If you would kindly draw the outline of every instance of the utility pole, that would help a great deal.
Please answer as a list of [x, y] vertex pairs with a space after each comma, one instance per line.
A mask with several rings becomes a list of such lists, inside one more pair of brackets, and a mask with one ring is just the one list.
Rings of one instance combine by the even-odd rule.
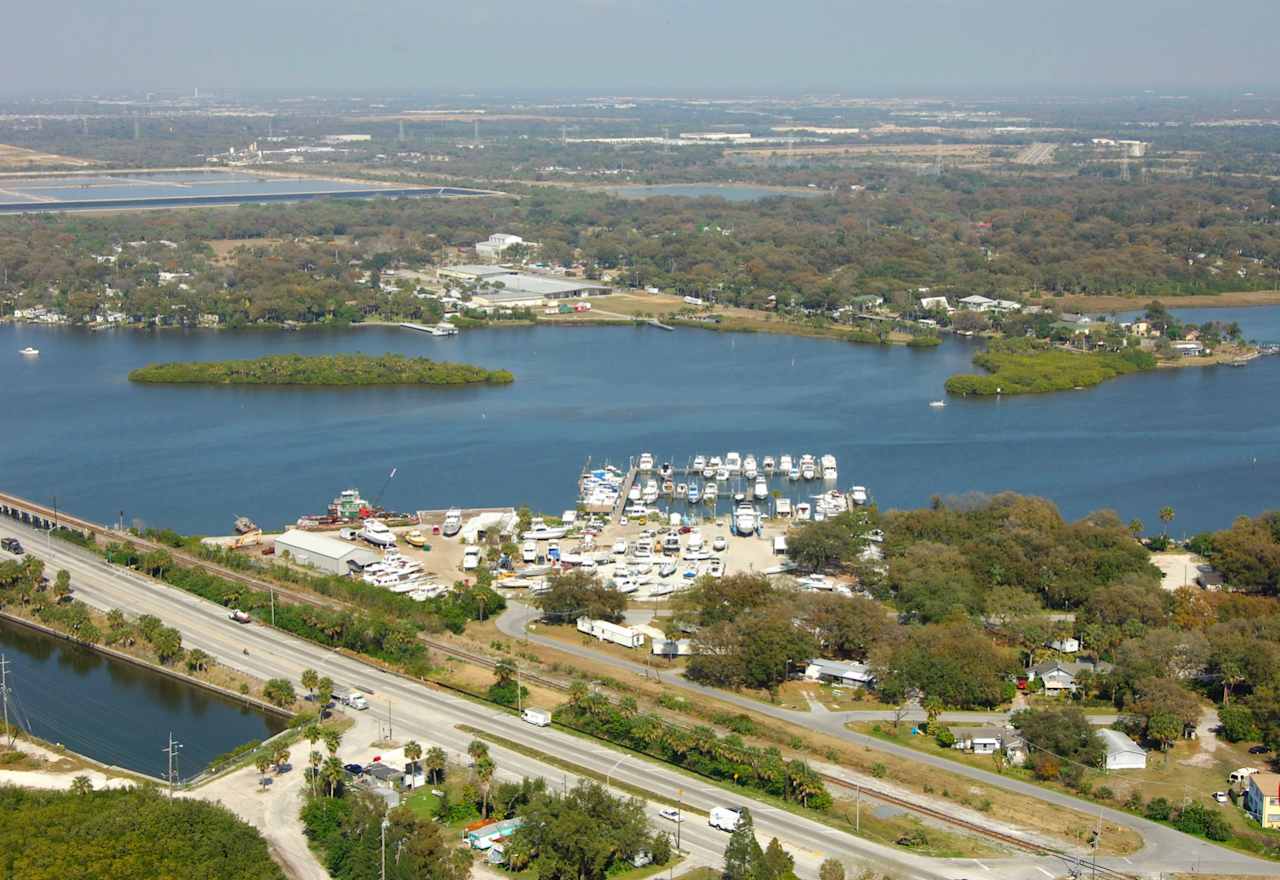
[[393, 740], [391, 707], [391, 701], [388, 697], [387, 704], [387, 741], [389, 742]]
[[0, 655], [0, 695], [3, 699], [3, 710], [5, 735], [8, 740], [9, 749], [13, 749], [15, 738], [9, 725], [8, 705], [7, 668], [9, 661], [2, 655]]
[[856, 790], [855, 828], [855, 833], [860, 835], [860, 815], [861, 793], [860, 785], [856, 785]]
[[381, 859], [380, 880], [386, 880], [385, 848], [386, 838], [386, 831], [389, 825], [389, 820], [384, 817], [381, 823]]
[[517, 704], [518, 712], [522, 714], [523, 710], [522, 707], [522, 703], [520, 671], [517, 663], [516, 667], [517, 689]]
[[168, 766], [167, 769], [167, 778], [169, 793], [169, 797], [172, 798], [174, 790], [176, 766], [180, 749], [184, 746], [175, 740], [171, 731], [169, 735], [168, 748], [161, 750], [166, 753]]
[[677, 789], [677, 821], [676, 823], [677, 837], [676, 845], [678, 853], [681, 849], [681, 837], [682, 815], [682, 801], [683, 789]]
[[269, 591], [270, 599], [271, 623], [274, 628], [276, 624], [275, 617], [274, 594], [274, 590], [272, 587]]
[[1097, 874], [1097, 857], [1102, 831], [1102, 810], [1100, 805], [1099, 809], [1097, 825], [1094, 838], [1092, 852], [1092, 873], [1094, 880], [1096, 880]]

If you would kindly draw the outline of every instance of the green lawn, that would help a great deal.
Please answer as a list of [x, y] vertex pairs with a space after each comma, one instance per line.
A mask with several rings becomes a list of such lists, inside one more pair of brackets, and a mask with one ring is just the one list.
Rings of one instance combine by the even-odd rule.
[[440, 802], [439, 798], [432, 793], [431, 786], [424, 786], [417, 789], [401, 800], [403, 804], [408, 806], [418, 817], [425, 819], [433, 818]]

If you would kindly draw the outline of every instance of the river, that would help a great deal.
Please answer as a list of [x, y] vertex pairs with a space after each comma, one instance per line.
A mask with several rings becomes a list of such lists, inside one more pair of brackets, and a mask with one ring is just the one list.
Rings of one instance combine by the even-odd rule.
[[[0, 488], [101, 521], [125, 521], [198, 533], [227, 533], [237, 513], [276, 528], [305, 512], [320, 512], [343, 487], [355, 486], [394, 510], [519, 504], [556, 512], [573, 504], [577, 474], [587, 457], [621, 463], [644, 450], [680, 463], [697, 453], [833, 453], [840, 461], [840, 485], [865, 484], [882, 507], [924, 506], [932, 495], [1014, 490], [1048, 496], [1071, 518], [1105, 506], [1155, 527], [1161, 506], [1175, 507], [1174, 535], [1227, 526], [1234, 516], [1275, 507], [1274, 485], [1280, 484], [1280, 358], [1262, 358], [1243, 368], [1187, 368], [1125, 377], [1085, 391], [989, 400], [951, 400], [945, 409], [929, 408], [949, 374], [968, 369], [975, 344], [953, 339], [933, 350], [857, 345], [823, 339], [636, 327], [528, 327], [474, 331], [443, 339], [387, 326], [293, 332], [101, 332], [8, 325], [0, 327], [4, 429], [0, 437]], [[139, 386], [127, 382], [127, 371], [150, 362], [335, 351], [395, 351], [513, 370], [517, 380], [511, 386], [452, 389], [311, 389]], [[1206, 310], [1209, 318], [1240, 321], [1251, 338], [1280, 339], [1280, 308]], [[42, 350], [38, 358], [21, 358], [16, 352], [28, 343]]]
[[165, 749], [170, 731], [182, 745], [177, 772], [181, 779], [191, 778], [209, 765], [213, 758], [253, 739], [264, 740], [285, 727], [285, 720], [192, 685], [0, 618], [0, 651], [8, 662], [7, 680], [10, 691], [10, 719], [43, 740], [56, 743], [98, 761], [163, 779], [167, 771]]

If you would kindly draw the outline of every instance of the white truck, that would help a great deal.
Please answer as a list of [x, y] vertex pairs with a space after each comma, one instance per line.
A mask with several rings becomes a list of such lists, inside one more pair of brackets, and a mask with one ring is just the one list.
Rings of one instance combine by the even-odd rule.
[[713, 807], [709, 815], [708, 824], [712, 827], [728, 832], [733, 832], [737, 827], [740, 821], [741, 807]]
[[349, 690], [336, 695], [340, 703], [352, 709], [359, 711], [367, 710], [369, 706], [368, 702], [364, 695], [355, 690]]
[[539, 727], [548, 727], [552, 722], [552, 718], [551, 713], [545, 710], [536, 708], [525, 708], [522, 712], [522, 719], [526, 722]]

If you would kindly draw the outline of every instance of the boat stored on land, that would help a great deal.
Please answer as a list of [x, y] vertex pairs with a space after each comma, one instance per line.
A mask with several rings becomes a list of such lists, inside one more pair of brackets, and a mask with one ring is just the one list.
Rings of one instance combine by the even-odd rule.
[[451, 508], [447, 512], [442, 525], [442, 534], [447, 537], [451, 537], [455, 535], [460, 531], [462, 524], [462, 513], [460, 509], [456, 508]]
[[369, 517], [364, 523], [359, 533], [359, 537], [372, 545], [384, 547], [393, 547], [396, 542], [395, 536], [387, 526], [379, 520]]

